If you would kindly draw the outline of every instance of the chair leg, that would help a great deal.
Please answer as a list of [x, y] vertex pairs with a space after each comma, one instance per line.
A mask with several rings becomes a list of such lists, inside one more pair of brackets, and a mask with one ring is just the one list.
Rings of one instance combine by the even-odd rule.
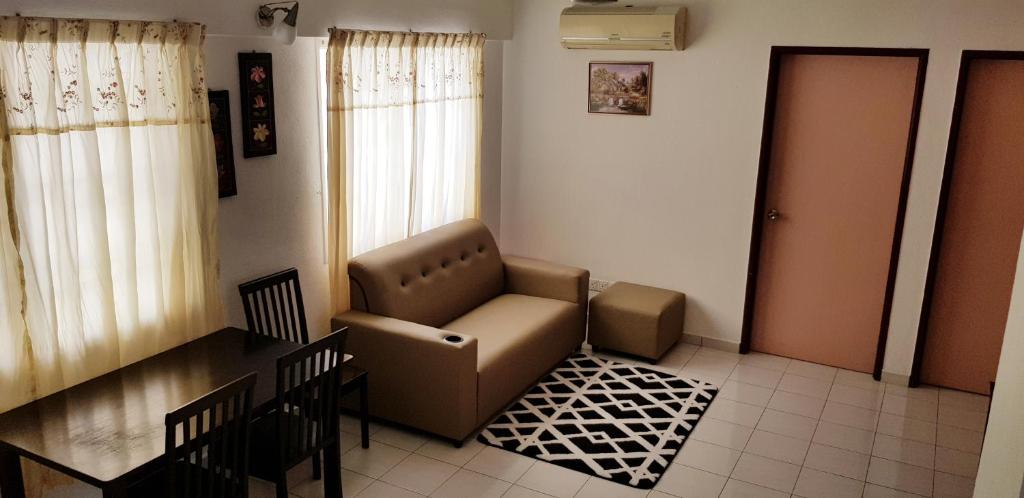
[[275, 483], [276, 485], [276, 498], [289, 498], [288, 488], [287, 481], [287, 470], [282, 468], [278, 472], [278, 477]]
[[361, 441], [362, 448], [366, 449], [369, 448], [369, 409], [368, 386], [368, 374], [364, 374], [359, 387], [360, 397], [360, 419]]
[[321, 469], [322, 469], [321, 462], [321, 454], [318, 450], [312, 457], [313, 475], [313, 480], [321, 480], [322, 476]]

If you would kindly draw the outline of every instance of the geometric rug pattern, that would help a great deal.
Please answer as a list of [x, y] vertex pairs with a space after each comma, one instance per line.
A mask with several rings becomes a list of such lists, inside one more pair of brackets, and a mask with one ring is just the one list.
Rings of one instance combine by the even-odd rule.
[[480, 442], [636, 488], [649, 489], [654, 487], [718, 392], [718, 388], [702, 381], [686, 379], [652, 369], [610, 361], [579, 352], [568, 359], [501, 415], [477, 437]]

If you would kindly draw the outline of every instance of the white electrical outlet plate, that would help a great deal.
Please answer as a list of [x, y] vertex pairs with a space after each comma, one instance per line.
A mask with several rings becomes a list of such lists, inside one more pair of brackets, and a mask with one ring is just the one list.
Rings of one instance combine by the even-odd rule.
[[589, 290], [593, 292], [597, 292], [599, 293], [604, 291], [611, 286], [612, 282], [605, 280], [591, 278], [589, 285]]

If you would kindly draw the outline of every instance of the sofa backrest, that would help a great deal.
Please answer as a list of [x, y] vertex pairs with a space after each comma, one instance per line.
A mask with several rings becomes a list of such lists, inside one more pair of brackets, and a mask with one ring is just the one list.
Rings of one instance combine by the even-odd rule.
[[360, 255], [349, 262], [352, 308], [359, 310], [434, 327], [439, 327], [461, 316], [502, 293], [504, 286], [504, 270], [502, 260], [493, 236], [484, 224], [477, 220], [461, 220]]

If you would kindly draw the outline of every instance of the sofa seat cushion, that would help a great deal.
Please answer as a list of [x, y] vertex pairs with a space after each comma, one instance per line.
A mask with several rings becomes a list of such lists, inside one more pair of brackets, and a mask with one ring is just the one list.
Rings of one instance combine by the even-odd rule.
[[565, 301], [514, 294], [502, 294], [442, 327], [445, 330], [473, 336], [478, 340], [478, 423], [482, 423], [508, 404], [578, 347], [577, 334], [567, 333], [576, 326], [578, 307]]

